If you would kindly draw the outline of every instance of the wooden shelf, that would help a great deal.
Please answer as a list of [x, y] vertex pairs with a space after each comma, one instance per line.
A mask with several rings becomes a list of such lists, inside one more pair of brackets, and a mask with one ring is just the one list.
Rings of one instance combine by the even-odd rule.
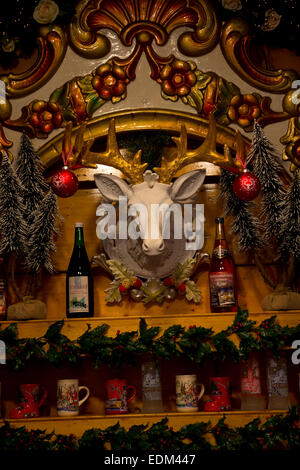
[[[257, 417], [260, 418], [262, 423], [266, 421], [270, 415], [286, 413], [286, 410], [263, 410], [261, 411], [244, 411], [214, 412], [180, 413], [173, 412], [167, 413], [143, 414], [131, 414], [110, 416], [106, 415], [84, 415], [73, 417], [45, 417], [21, 419], [10, 419], [6, 420], [11, 426], [16, 427], [26, 426], [27, 429], [44, 429], [49, 433], [55, 430], [56, 433], [68, 434], [72, 433], [80, 437], [87, 429], [96, 428], [104, 429], [119, 422], [121, 426], [127, 429], [134, 425], [147, 424], [151, 425], [158, 422], [168, 416], [168, 424], [173, 427], [175, 431], [180, 429], [182, 426], [199, 422], [211, 422], [214, 426], [225, 414], [227, 423], [232, 427], [243, 426]], [[5, 421], [1, 420], [0, 424], [3, 425]]]
[[[235, 317], [235, 313], [228, 313], [216, 314], [212, 313], [202, 314], [183, 313], [179, 316], [178, 314], [171, 315], [157, 316], [150, 315], [113, 317], [106, 316], [81, 319], [64, 319], [64, 325], [62, 331], [69, 339], [73, 340], [77, 338], [86, 331], [88, 323], [93, 328], [106, 323], [109, 325], [108, 335], [114, 336], [119, 329], [121, 332], [128, 331], [133, 331], [138, 329], [140, 319], [144, 318], [149, 326], [159, 326], [163, 330], [175, 324], [180, 324], [186, 327], [193, 325], [202, 326], [208, 328], [212, 327], [215, 332], [225, 329], [233, 323]], [[48, 327], [56, 321], [62, 318], [52, 319], [38, 320], [18, 321], [18, 326], [19, 338], [26, 337], [32, 338], [42, 336], [46, 331]], [[258, 323], [275, 314], [279, 322], [283, 326], [287, 325], [291, 327], [300, 323], [300, 310], [283, 312], [284, 311], [257, 313], [253, 313], [248, 316]], [[2, 328], [4, 328], [15, 321], [1, 321]]]

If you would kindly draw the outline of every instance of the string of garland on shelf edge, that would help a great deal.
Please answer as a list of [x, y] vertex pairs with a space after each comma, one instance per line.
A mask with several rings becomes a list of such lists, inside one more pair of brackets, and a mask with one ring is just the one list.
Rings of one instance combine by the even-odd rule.
[[[32, 360], [45, 360], [58, 367], [64, 362], [75, 363], [83, 356], [88, 356], [92, 358], [94, 367], [98, 369], [101, 364], [119, 367], [123, 364], [136, 365], [137, 357], [146, 354], [151, 354], [156, 358], [162, 358], [169, 359], [175, 356], [185, 357], [200, 365], [206, 357], [211, 357], [223, 360], [230, 358], [235, 362], [247, 358], [250, 351], [269, 351], [276, 355], [285, 346], [291, 346], [292, 340], [299, 339], [300, 331], [300, 324], [294, 327], [284, 326], [279, 325], [276, 315], [266, 319], [258, 325], [255, 321], [249, 319], [248, 311], [238, 308], [233, 324], [220, 332], [216, 333], [210, 328], [193, 325], [186, 328], [178, 324], [173, 325], [161, 332], [159, 327], [153, 326], [149, 328], [144, 318], [140, 319], [139, 331], [123, 332], [117, 331], [115, 338], [108, 336], [109, 325], [103, 324], [92, 329], [87, 323], [87, 330], [75, 340], [71, 340], [61, 333], [65, 320], [58, 321], [50, 325], [45, 334], [38, 338], [18, 338], [18, 328], [17, 323], [11, 323], [5, 328], [0, 330], [0, 340], [5, 341], [7, 363], [13, 370], [20, 370]], [[233, 341], [233, 336], [238, 338], [238, 346]]]
[[[299, 426], [300, 408], [294, 405], [286, 414], [271, 415], [263, 425], [258, 417], [244, 426], [231, 428], [227, 425], [225, 416], [220, 419], [214, 427], [210, 422], [201, 422], [185, 425], [175, 432], [172, 427], [168, 427], [168, 419], [166, 418], [152, 425], [133, 425], [127, 431], [118, 423], [105, 429], [93, 428], [85, 431], [83, 435], [79, 438], [72, 434], [67, 435], [52, 433], [47, 434], [45, 430], [28, 430], [24, 427], [13, 428], [7, 421], [0, 429], [0, 451], [41, 451], [56, 450], [60, 451], [93, 450], [132, 451], [136, 453], [143, 451], [162, 451], [166, 452], [179, 451], [205, 451], [209, 450], [234, 451], [249, 450], [253, 451], [274, 449], [279, 450], [300, 448], [300, 430]], [[209, 439], [212, 435], [214, 439]]]

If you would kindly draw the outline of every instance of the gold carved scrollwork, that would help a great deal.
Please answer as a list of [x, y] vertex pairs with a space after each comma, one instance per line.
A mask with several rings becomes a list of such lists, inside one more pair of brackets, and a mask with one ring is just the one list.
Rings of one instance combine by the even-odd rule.
[[77, 53], [91, 59], [100, 58], [106, 55], [110, 50], [110, 41], [103, 35], [91, 30], [85, 26], [85, 18], [89, 11], [90, 5], [91, 4], [90, 0], [81, 0], [76, 7], [76, 14], [73, 18], [70, 27], [70, 43]]
[[67, 47], [67, 40], [66, 35], [60, 27], [54, 26], [50, 32], [48, 27], [45, 26], [40, 28], [40, 35], [37, 40], [38, 52], [37, 60], [35, 62], [29, 69], [24, 72], [19, 74], [13, 73], [4, 74], [0, 76], [0, 80], [3, 80], [6, 84], [6, 92], [8, 97], [17, 98], [27, 95], [38, 89], [43, 85], [54, 75], [61, 63], [65, 55]]
[[220, 26], [214, 9], [209, 0], [141, 0], [137, 1], [133, 0], [81, 0], [77, 6], [77, 13], [74, 18], [70, 30], [71, 44], [78, 53], [89, 58], [101, 58], [111, 50], [109, 40], [99, 31], [106, 28], [113, 30], [127, 47], [131, 45], [133, 38], [146, 32], [151, 35], [158, 45], [165, 45], [172, 31], [179, 27], [188, 26], [194, 29], [194, 31], [184, 33], [179, 37], [178, 46], [183, 53], [189, 56], [200, 56], [210, 51], [216, 44], [219, 38]]
[[178, 45], [180, 51], [187, 56], [198, 56], [206, 54], [215, 47], [219, 39], [220, 31], [220, 23], [217, 18], [215, 9], [214, 9], [209, 1], [201, 2], [198, 8], [201, 9], [200, 19], [196, 27], [196, 31], [192, 33], [188, 32], [183, 33], [179, 38]]
[[289, 160], [291, 163], [291, 171], [295, 171], [298, 168], [300, 168], [300, 125], [298, 117], [294, 117], [289, 120], [288, 129], [286, 134], [279, 141], [284, 145], [286, 145], [283, 151], [283, 160]]
[[268, 70], [255, 64], [251, 55], [251, 44], [252, 40], [249, 34], [249, 27], [247, 23], [240, 18], [235, 18], [225, 24], [221, 33], [221, 46], [223, 54], [225, 58], [231, 67], [237, 74], [251, 85], [259, 89], [272, 93], [282, 94], [289, 91], [293, 82], [297, 77], [297, 73], [291, 70]]

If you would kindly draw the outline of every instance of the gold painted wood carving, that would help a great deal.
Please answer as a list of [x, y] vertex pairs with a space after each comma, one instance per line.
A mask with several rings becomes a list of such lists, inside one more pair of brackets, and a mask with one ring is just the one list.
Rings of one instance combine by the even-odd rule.
[[65, 55], [67, 47], [67, 40], [66, 35], [60, 27], [54, 26], [50, 32], [47, 26], [40, 28], [40, 35], [37, 40], [38, 54], [37, 60], [29, 69], [22, 73], [18, 74], [13, 73], [3, 74], [0, 76], [0, 80], [4, 81], [6, 85], [6, 92], [8, 97], [12, 98], [16, 98], [27, 95], [38, 89], [48, 81], [52, 77], [59, 67]]
[[252, 39], [249, 33], [249, 26], [242, 18], [235, 18], [225, 24], [222, 30], [220, 43], [224, 57], [233, 70], [243, 79], [251, 85], [266, 92], [283, 94], [289, 91], [292, 83], [297, 77], [297, 73], [291, 70], [267, 70], [254, 63], [251, 52], [251, 45]]
[[[0, 104], [0, 145], [7, 148], [13, 144], [5, 138], [3, 127], [26, 132], [30, 137], [47, 138], [53, 130], [66, 127], [70, 121], [74, 127], [88, 121], [108, 101], [115, 103], [126, 98], [127, 88], [135, 78], [136, 68], [143, 53], [146, 57], [151, 68], [151, 78], [160, 86], [162, 98], [175, 102], [179, 100], [195, 109], [199, 116], [207, 120], [212, 110], [218, 124], [224, 126], [237, 125], [247, 132], [252, 131], [254, 119], [264, 126], [299, 116], [299, 106], [293, 103], [294, 92], [291, 88], [292, 82], [298, 75], [292, 71], [269, 71], [255, 65], [251, 55], [251, 38], [248, 33], [249, 29], [244, 20], [235, 18], [224, 25], [220, 38], [220, 27], [214, 7], [208, 0], [80, 0], [77, 5], [77, 9], [70, 28], [70, 43], [77, 52], [87, 58], [102, 58], [109, 52], [111, 45], [103, 30], [108, 28], [116, 33], [124, 45], [131, 48], [130, 54], [125, 58], [114, 56], [86, 75], [75, 77], [53, 91], [48, 100], [34, 100], [22, 108], [21, 117], [11, 120], [11, 103]], [[7, 85], [7, 95], [12, 98], [22, 96], [37, 89], [53, 75], [65, 54], [67, 44], [62, 30], [56, 27], [50, 33], [48, 27], [42, 27], [39, 42], [39, 57], [31, 69], [20, 75], [8, 74], [1, 77]], [[173, 55], [161, 56], [153, 46], [164, 46], [175, 29], [184, 26], [190, 28], [192, 32], [185, 32], [179, 36], [177, 44], [180, 51], [187, 56], [199, 56], [211, 50], [219, 40], [226, 59], [239, 76], [255, 87], [273, 93], [285, 93], [282, 111], [272, 111], [271, 98], [254, 92], [243, 94], [239, 87], [213, 72], [202, 72], [193, 61], [180, 59]], [[295, 141], [299, 134], [297, 125], [290, 131], [291, 120], [289, 130], [281, 141], [287, 145], [283, 157], [290, 159], [295, 167]]]
[[[135, 132], [137, 128], [140, 130], [163, 130], [172, 133], [180, 134], [181, 126], [185, 126], [189, 139], [205, 139], [208, 133], [209, 125], [209, 121], [196, 115], [175, 110], [171, 113], [165, 109], [135, 109], [128, 111], [124, 110], [99, 116], [81, 125], [81, 135], [78, 134], [78, 128], [68, 124], [65, 132], [58, 135], [52, 139], [40, 148], [39, 153], [45, 167], [50, 168], [60, 157], [62, 150], [67, 151], [73, 144], [73, 151], [71, 159], [72, 164], [82, 164], [80, 148], [88, 152], [91, 146], [96, 139], [100, 139], [107, 136], [108, 121], [115, 119], [116, 134], [123, 132]], [[217, 144], [227, 147], [234, 152], [236, 144], [236, 131], [228, 127], [216, 125], [216, 140]], [[250, 143], [247, 138], [243, 137], [246, 146]], [[94, 165], [88, 161], [86, 166], [94, 167]], [[67, 133], [67, 139], [64, 138]]]
[[91, 118], [95, 112], [109, 100], [114, 103], [126, 98], [127, 86], [135, 79], [135, 70], [141, 54], [145, 53], [151, 68], [151, 77], [160, 85], [163, 98], [175, 101], [180, 99], [186, 104], [195, 108], [200, 116], [207, 118], [213, 109], [218, 123], [224, 125], [235, 123], [247, 131], [252, 130], [254, 119], [263, 125], [288, 119], [289, 115], [285, 112], [273, 112], [270, 107], [271, 99], [255, 93], [243, 95], [237, 86], [212, 72], [205, 73], [197, 69], [195, 63], [191, 61], [182, 61], [173, 56], [160, 57], [151, 46], [152, 38], [148, 33], [142, 33], [137, 38], [136, 46], [130, 56], [125, 59], [114, 57], [83, 77], [75, 77], [53, 92], [48, 101], [42, 100], [34, 100], [22, 109], [22, 114], [18, 119], [12, 120], [8, 119], [4, 120], [4, 126], [20, 131], [25, 130], [30, 137], [46, 138], [55, 129], [66, 126], [69, 121], [77, 125]]
[[185, 54], [189, 56], [198, 56], [209, 52], [218, 42], [220, 27], [214, 9], [208, 0], [121, 0], [82, 0], [78, 3], [76, 16], [72, 23], [70, 33], [71, 43], [76, 51], [86, 57], [93, 58], [101, 58], [109, 52], [110, 44], [107, 38], [101, 33], [101, 29], [108, 28], [117, 33], [124, 45], [130, 46], [134, 38], [146, 32], [154, 39], [158, 45], [165, 45], [172, 31], [180, 27], [189, 26], [195, 31], [183, 33], [178, 40], [178, 48]]
[[283, 160], [289, 160], [291, 163], [291, 171], [295, 171], [295, 170], [300, 168], [300, 127], [299, 118], [294, 117], [289, 120], [288, 130], [286, 134], [282, 137], [281, 137], [280, 141], [285, 147], [283, 151]]

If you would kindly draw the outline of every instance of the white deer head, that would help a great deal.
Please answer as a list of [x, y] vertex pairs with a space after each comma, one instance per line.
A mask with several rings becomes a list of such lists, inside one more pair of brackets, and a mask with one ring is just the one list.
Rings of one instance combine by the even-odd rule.
[[[168, 208], [172, 207], [175, 211], [172, 212], [173, 218], [180, 217], [180, 221], [173, 220], [173, 223], [181, 223], [182, 217], [182, 213], [174, 203], [180, 203], [188, 202], [195, 197], [203, 183], [205, 176], [205, 170], [195, 170], [187, 173], [181, 176], [172, 184], [159, 183], [157, 174], [148, 170], [144, 174], [144, 182], [131, 186], [119, 177], [113, 175], [97, 174], [94, 175], [96, 185], [106, 201], [117, 201], [120, 196], [127, 197], [128, 207], [134, 209], [131, 213], [135, 211], [138, 213], [139, 229], [143, 240], [142, 245], [143, 252], [149, 256], [157, 256], [164, 252], [166, 247], [163, 235], [163, 226], [166, 215], [169, 219], [170, 213]], [[96, 215], [100, 215], [98, 211]]]
[[[185, 240], [180, 240], [173, 236], [168, 239], [164, 236], [164, 212], [160, 213], [159, 217], [152, 217], [152, 206], [168, 208], [192, 201], [201, 187], [205, 177], [205, 170], [195, 170], [184, 174], [171, 183], [181, 168], [191, 163], [201, 161], [208, 161], [227, 169], [240, 170], [238, 161], [232, 158], [228, 147], [224, 144], [224, 154], [218, 153], [216, 149], [216, 125], [214, 117], [211, 112], [208, 133], [203, 143], [196, 150], [187, 151], [187, 134], [185, 126], [181, 126], [180, 137], [172, 138], [176, 144], [177, 150], [171, 158], [162, 158], [161, 166], [154, 169], [154, 173], [145, 170], [147, 163], [141, 164], [141, 150], [138, 151], [131, 161], [125, 160], [119, 150], [116, 137], [114, 119], [110, 123], [106, 151], [101, 153], [91, 152], [90, 150], [93, 140], [84, 143], [83, 139], [84, 127], [79, 130], [75, 144], [75, 153], [70, 164], [79, 164], [95, 168], [98, 163], [112, 166], [120, 170], [129, 182], [114, 175], [100, 174], [94, 174], [96, 184], [105, 201], [112, 203], [120, 198], [126, 197], [129, 216], [134, 214], [129, 212], [130, 207], [143, 207], [147, 209], [139, 218], [140, 239], [133, 239], [120, 237], [116, 239], [103, 240], [103, 246], [109, 258], [119, 259], [141, 277], [163, 277], [169, 275], [183, 259], [194, 256], [195, 250], [185, 250]], [[70, 138], [71, 128], [67, 127], [66, 133]], [[99, 227], [100, 219], [97, 223], [97, 234], [99, 237]], [[103, 215], [103, 210], [100, 214], [99, 205], [96, 215]]]

